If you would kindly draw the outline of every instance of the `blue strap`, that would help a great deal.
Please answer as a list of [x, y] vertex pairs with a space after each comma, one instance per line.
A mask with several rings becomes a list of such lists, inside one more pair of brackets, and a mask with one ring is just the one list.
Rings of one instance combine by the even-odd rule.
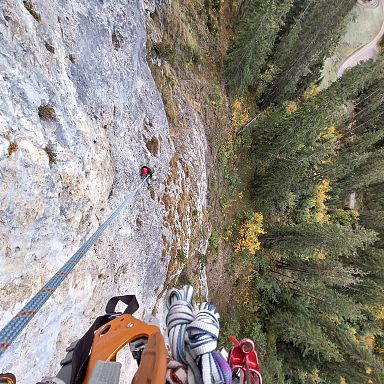
[[59, 286], [85, 254], [95, 243], [101, 235], [112, 222], [131, 201], [137, 192], [147, 180], [149, 176], [148, 176], [140, 182], [136, 188], [129, 193], [125, 199], [108, 218], [89, 238], [69, 260], [64, 265], [43, 287], [19, 312], [0, 332], [0, 357], [5, 351], [22, 331], [53, 293]]

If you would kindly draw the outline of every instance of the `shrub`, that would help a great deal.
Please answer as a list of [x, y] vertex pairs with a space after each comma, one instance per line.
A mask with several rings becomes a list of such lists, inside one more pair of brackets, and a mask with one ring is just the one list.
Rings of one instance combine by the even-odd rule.
[[211, 0], [211, 7], [212, 9], [218, 11], [218, 13], [221, 9], [222, 3], [221, 5], [221, 0]]
[[331, 217], [331, 222], [346, 226], [351, 225], [357, 224], [359, 220], [359, 214], [356, 210], [352, 210], [336, 209], [333, 213]]
[[201, 65], [203, 61], [202, 58], [202, 57], [199, 51], [195, 49], [193, 49], [192, 54], [192, 62], [197, 65]]
[[40, 119], [47, 120], [52, 120], [56, 118], [56, 114], [55, 110], [51, 105], [47, 104], [48, 105], [41, 105], [38, 110], [38, 114], [40, 118]]
[[231, 107], [232, 111], [231, 121], [232, 121], [234, 131], [236, 132], [240, 129], [250, 121], [250, 117], [246, 106], [243, 98], [237, 98], [239, 99], [235, 99]]
[[215, 230], [213, 230], [210, 237], [208, 241], [209, 242], [209, 246], [213, 248], [213, 249], [217, 249], [219, 245], [220, 237], [219, 233]]
[[8, 148], [8, 155], [10, 156], [15, 152], [18, 150], [18, 144], [15, 142], [11, 142]]
[[54, 163], [52, 164], [56, 163], [57, 156], [53, 149], [49, 146], [46, 146], [44, 149], [48, 156], [49, 162], [50, 164]]
[[155, 44], [153, 44], [153, 48], [156, 54], [160, 56], [162, 58], [166, 60], [172, 65], [175, 63], [176, 54], [174, 49], [169, 45], [165, 43], [161, 42]]
[[260, 249], [261, 243], [259, 240], [259, 236], [266, 233], [263, 227], [263, 218], [262, 214], [258, 213], [252, 213], [245, 219], [240, 227], [238, 234], [237, 240], [234, 246], [234, 252], [238, 253], [242, 250], [248, 251], [251, 254], [255, 254], [256, 251]]
[[177, 252], [177, 257], [179, 261], [179, 262], [183, 264], [186, 260], [186, 255], [184, 251], [185, 250], [179, 249]]
[[196, 65], [201, 65], [203, 61], [202, 58], [202, 57], [198, 49], [195, 47], [189, 44], [188, 44], [183, 47], [183, 48], [185, 59], [187, 62], [191, 62]]
[[35, 10], [32, 2], [30, 1], [24, 1], [24, 6], [26, 9], [36, 21], [40, 22], [41, 20], [41, 15]]

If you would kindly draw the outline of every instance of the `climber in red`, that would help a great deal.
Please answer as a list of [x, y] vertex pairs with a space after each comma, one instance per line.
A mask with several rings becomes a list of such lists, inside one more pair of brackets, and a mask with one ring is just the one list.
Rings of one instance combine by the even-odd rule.
[[148, 185], [150, 185], [152, 180], [155, 180], [155, 178], [153, 170], [147, 166], [142, 166], [140, 170], [141, 177], [144, 179], [145, 178], [147, 178]]
[[153, 172], [149, 167], [145, 166], [141, 167], [141, 176], [146, 177], [148, 174], [151, 177], [153, 173]]

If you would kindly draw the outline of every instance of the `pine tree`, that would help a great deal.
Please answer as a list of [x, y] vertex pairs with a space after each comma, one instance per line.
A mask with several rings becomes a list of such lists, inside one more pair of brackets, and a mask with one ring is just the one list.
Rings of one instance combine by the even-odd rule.
[[318, 81], [324, 59], [330, 54], [344, 29], [344, 22], [345, 17], [355, 4], [355, 0], [341, 0], [335, 3], [330, 3], [326, 0], [318, 0], [316, 1], [305, 1], [305, 7], [301, 7], [302, 11], [299, 17], [296, 17], [292, 25], [276, 46], [271, 59], [271, 64], [277, 67], [279, 72], [264, 95], [264, 104], [279, 103], [285, 100], [297, 99], [311, 83]]
[[342, 196], [360, 190], [373, 184], [384, 182], [384, 147], [382, 149], [362, 154], [356, 161], [361, 161], [359, 165], [354, 167], [350, 173], [348, 173], [342, 178], [336, 180], [337, 187], [341, 192]]
[[345, 109], [344, 105], [347, 101], [351, 101], [358, 97], [365, 91], [369, 89], [376, 80], [384, 78], [384, 56], [375, 62], [371, 61], [356, 67], [347, 72], [344, 76], [327, 89], [308, 99], [303, 103], [293, 104], [293, 108], [290, 108], [290, 104], [277, 107], [267, 112], [264, 118], [258, 120], [251, 126], [254, 134], [254, 148], [261, 156], [273, 159], [293, 152], [299, 147], [312, 145], [322, 132], [329, 126], [344, 122], [348, 117], [348, 113]]
[[377, 234], [373, 231], [360, 227], [353, 229], [347, 226], [343, 226], [333, 223], [305, 223], [303, 224], [276, 226], [268, 229], [268, 234], [263, 240], [264, 244], [274, 250], [292, 257], [302, 257], [309, 258], [314, 257], [321, 251], [327, 254], [331, 254], [335, 257], [340, 256], [352, 256], [358, 249], [362, 249], [377, 240]]
[[380, 237], [379, 241], [374, 244], [376, 248], [384, 248], [384, 184], [382, 183], [370, 187], [369, 189], [365, 191], [361, 209], [360, 212], [360, 220], [361, 224], [367, 228], [372, 229], [379, 233]]
[[[301, 103], [286, 104], [270, 109], [265, 116], [254, 123], [252, 127], [253, 136], [252, 149], [254, 157], [257, 161], [255, 193], [263, 203], [264, 209], [270, 210], [275, 206], [282, 210], [293, 199], [300, 202], [319, 180], [329, 178], [334, 186], [336, 196], [344, 187], [344, 194], [382, 180], [380, 151], [367, 152], [367, 147], [375, 145], [383, 136], [383, 130], [367, 130], [366, 135], [347, 141], [343, 144], [345, 151], [339, 150], [336, 157], [336, 129], [349, 123], [350, 115], [344, 104], [366, 97], [364, 93], [384, 76], [383, 57], [375, 62], [368, 62], [351, 70], [341, 79], [325, 90]], [[373, 172], [366, 172], [371, 165], [375, 165]], [[335, 133], [330, 135], [330, 129]]]
[[[382, 383], [383, 364], [374, 354], [372, 350], [366, 347], [363, 342], [364, 334], [353, 321], [344, 322], [333, 313], [335, 307], [331, 304], [319, 307], [317, 302], [309, 297], [287, 292], [282, 296], [278, 305], [274, 306], [268, 321], [270, 331], [275, 335], [278, 351], [284, 362], [285, 378], [295, 383], [323, 382], [328, 383], [337, 383], [343, 376], [350, 383], [358, 383], [367, 382], [370, 378]], [[374, 369], [370, 375], [367, 371], [367, 367]]]
[[[260, 91], [268, 80], [276, 76], [264, 98], [264, 105], [275, 105], [264, 110], [251, 127], [251, 144], [249, 149], [255, 164], [255, 181], [254, 196], [257, 204], [273, 217], [265, 216], [267, 233], [262, 239], [262, 249], [257, 251], [253, 260], [250, 285], [254, 294], [247, 308], [239, 308], [241, 315], [234, 312], [241, 336], [253, 337], [261, 349], [261, 364], [271, 375], [267, 377], [270, 382], [303, 384], [314, 383], [336, 384], [343, 378], [350, 384], [383, 383], [384, 361], [379, 351], [384, 329], [378, 318], [378, 306], [384, 302], [384, 175], [384, 132], [382, 125], [384, 110], [384, 56], [354, 67], [328, 88], [319, 92], [316, 86], [307, 87], [318, 80], [321, 64], [342, 31], [344, 18], [356, 1], [342, 0], [334, 4], [324, 0], [265, 1], [248, 0], [242, 8], [244, 18], [240, 21], [227, 63], [230, 86], [235, 95]], [[356, 214], [342, 221], [338, 215], [344, 197], [356, 190], [363, 198], [360, 223]], [[314, 215], [314, 196], [321, 196], [322, 219]], [[318, 187], [325, 185], [320, 195]]]
[[373, 247], [369, 248], [369, 249], [359, 253], [359, 257], [349, 261], [354, 268], [358, 268], [363, 273], [361, 281], [350, 292], [355, 295], [355, 299], [365, 304], [376, 305], [384, 302], [384, 249]]
[[[285, 280], [287, 288], [280, 297], [277, 305], [271, 305], [268, 320], [268, 329], [275, 337], [279, 354], [283, 360], [286, 379], [298, 383], [309, 383], [315, 376], [319, 380], [314, 382], [326, 382], [333, 383], [338, 382], [342, 376], [352, 383], [366, 382], [369, 378], [379, 380], [383, 377], [384, 368], [383, 363], [364, 343], [366, 336], [380, 334], [380, 330], [374, 326], [374, 321], [369, 317], [365, 303], [356, 302], [352, 291], [340, 288], [340, 283], [336, 286], [319, 283], [315, 275], [296, 270], [291, 270], [290, 281]], [[367, 373], [367, 367], [373, 369], [372, 373]], [[351, 287], [355, 286], [355, 281]]]
[[367, 228], [372, 229], [376, 231], [382, 235], [384, 235], [384, 210], [369, 210], [367, 211], [363, 211], [360, 215], [360, 221], [363, 226]]
[[247, 91], [249, 87], [255, 86], [260, 79], [261, 72], [264, 67], [271, 52], [278, 32], [284, 21], [285, 16], [291, 6], [292, 0], [285, 0], [278, 2], [274, 0], [249, 0], [244, 3], [243, 10], [243, 16], [236, 30], [232, 45], [229, 50], [225, 65], [226, 69], [226, 75], [229, 87], [233, 95], [238, 96]]
[[331, 165], [325, 167], [325, 177], [330, 178], [334, 186], [334, 194], [343, 197], [352, 192], [360, 190], [368, 186], [384, 181], [384, 173], [382, 169], [384, 158], [384, 150], [381, 148], [384, 137], [384, 131], [382, 128], [382, 116], [384, 113], [384, 93], [381, 87], [384, 85], [384, 80], [381, 78], [377, 78], [370, 87], [365, 90], [356, 101], [354, 112], [346, 124], [347, 128], [341, 130], [342, 137], [338, 152]]

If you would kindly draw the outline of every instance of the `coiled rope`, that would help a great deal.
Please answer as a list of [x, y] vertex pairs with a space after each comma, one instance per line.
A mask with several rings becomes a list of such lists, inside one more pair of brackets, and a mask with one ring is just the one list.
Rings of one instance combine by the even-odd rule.
[[198, 307], [194, 307], [192, 303], [193, 289], [191, 286], [184, 286], [183, 290], [172, 289], [168, 292], [166, 301], [168, 312], [166, 319], [168, 334], [172, 357], [178, 362], [184, 364], [187, 368], [185, 383], [191, 384], [198, 383], [209, 384], [226, 383], [230, 383], [231, 377], [231, 372], [229, 367], [223, 358], [218, 355], [215, 351], [220, 328], [219, 323], [219, 315], [214, 306], [205, 302]]
[[80, 248], [48, 282], [43, 287], [19, 312], [0, 332], [0, 356], [2, 355], [45, 303], [82, 258], [85, 254], [95, 243], [101, 235], [112, 222], [131, 201], [137, 192], [151, 176], [148, 175], [127, 195], [125, 199], [108, 218], [105, 222], [101, 224], [98, 228]]

